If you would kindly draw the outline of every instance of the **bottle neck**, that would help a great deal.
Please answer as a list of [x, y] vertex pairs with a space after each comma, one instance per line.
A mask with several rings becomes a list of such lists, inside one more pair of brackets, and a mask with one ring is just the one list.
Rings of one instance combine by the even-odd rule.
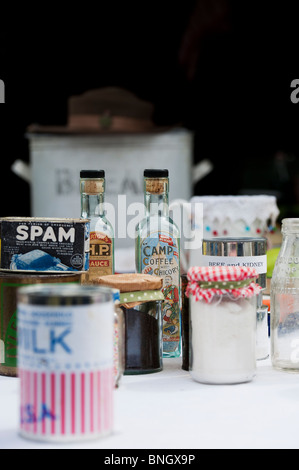
[[103, 216], [104, 214], [104, 194], [91, 195], [85, 193], [81, 193], [81, 217], [83, 218], [87, 218]]
[[282, 220], [282, 233], [284, 237], [291, 235], [299, 235], [299, 218], [287, 218]]
[[168, 178], [155, 179], [145, 178], [145, 205], [146, 215], [153, 215], [164, 216], [168, 217], [169, 213], [168, 188]]
[[80, 184], [81, 200], [81, 217], [86, 218], [99, 217], [104, 215], [104, 180], [81, 180]]

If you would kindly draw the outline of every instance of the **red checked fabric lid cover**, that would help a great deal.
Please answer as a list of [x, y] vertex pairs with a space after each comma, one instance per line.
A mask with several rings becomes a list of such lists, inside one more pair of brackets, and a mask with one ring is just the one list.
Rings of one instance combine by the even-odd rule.
[[259, 293], [261, 288], [255, 281], [258, 276], [257, 272], [254, 268], [233, 266], [216, 266], [214, 267], [191, 267], [188, 272], [188, 284], [186, 294], [189, 298], [190, 293], [197, 300], [211, 301], [215, 295], [220, 295], [229, 294], [232, 298], [251, 297]]

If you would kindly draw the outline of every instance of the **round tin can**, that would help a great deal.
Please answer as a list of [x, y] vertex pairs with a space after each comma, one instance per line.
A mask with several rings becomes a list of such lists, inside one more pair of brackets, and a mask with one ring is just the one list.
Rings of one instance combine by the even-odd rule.
[[262, 288], [260, 293], [257, 297], [257, 324], [256, 359], [261, 360], [268, 357], [267, 349], [267, 345], [269, 341], [268, 334], [268, 326], [267, 324], [268, 316], [262, 304], [263, 291], [266, 287], [267, 275], [267, 239], [262, 237], [250, 237], [232, 238], [228, 237], [224, 238], [204, 239], [202, 246], [202, 266], [231, 266], [250, 267], [256, 269], [258, 276], [256, 282]]
[[114, 381], [113, 358], [114, 306], [111, 289], [92, 286], [60, 285], [53, 284], [41, 286], [29, 286], [18, 289], [18, 361], [20, 381], [20, 434], [26, 438], [51, 442], [69, 442], [97, 438], [112, 432], [113, 424], [113, 399]]
[[55, 283], [79, 283], [81, 275], [69, 273], [67, 274], [62, 273], [58, 274], [32, 274], [10, 273], [0, 272], [0, 375], [15, 377], [17, 376], [17, 289], [22, 286], [34, 284]]
[[202, 259], [203, 263], [202, 266], [238, 266], [251, 267], [255, 268], [259, 275], [257, 282], [264, 290], [266, 287], [267, 260], [266, 251], [267, 253], [267, 242], [266, 238], [260, 237], [242, 237], [238, 238], [225, 238], [203, 239], [202, 246]]

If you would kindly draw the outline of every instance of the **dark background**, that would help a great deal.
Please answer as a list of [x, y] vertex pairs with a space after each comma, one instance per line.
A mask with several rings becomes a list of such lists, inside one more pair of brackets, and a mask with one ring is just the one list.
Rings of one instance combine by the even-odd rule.
[[0, 77], [5, 83], [5, 104], [0, 105], [1, 205], [0, 216], [30, 216], [30, 198], [29, 185], [11, 172], [11, 164], [18, 158], [29, 162], [28, 142], [24, 136], [28, 124], [65, 125], [67, 118], [67, 100], [69, 96], [94, 88], [109, 86], [123, 87], [155, 105], [154, 120], [157, 125], [174, 125], [178, 123], [195, 132], [194, 163], [206, 158], [213, 162], [215, 170], [194, 187], [194, 194], [237, 194], [247, 192], [276, 194], [283, 215], [299, 216], [299, 105], [291, 103], [291, 81], [299, 76], [299, 22], [294, 2], [253, 2], [222, 0], [201, 0], [174, 2], [161, 0], [160, 2], [107, 2], [76, 4], [41, 3], [15, 7], [15, 11], [2, 12], [0, 36]]

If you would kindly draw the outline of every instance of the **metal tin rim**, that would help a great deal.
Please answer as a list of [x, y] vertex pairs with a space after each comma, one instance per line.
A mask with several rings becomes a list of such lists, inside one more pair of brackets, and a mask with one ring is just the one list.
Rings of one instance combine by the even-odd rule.
[[212, 242], [210, 241], [229, 242], [262, 242], [266, 241], [266, 238], [264, 237], [216, 237], [212, 238], [204, 238], [203, 241]]
[[70, 272], [72, 271], [65, 272], [61, 272], [57, 271], [55, 272], [51, 272], [43, 271], [45, 272], [18, 270], [19, 271], [5, 270], [0, 268], [0, 280], [5, 279], [19, 278], [24, 279], [34, 279], [34, 278], [42, 280], [45, 279], [57, 279], [57, 283], [62, 279], [69, 277], [70, 278], [78, 278], [79, 280], [81, 274], [87, 271], [82, 271]]
[[[232, 237], [230, 238], [223, 238], [203, 239], [202, 246], [202, 250], [203, 254], [213, 256], [252, 256], [265, 255], [267, 248], [267, 242], [266, 238], [260, 237], [255, 238], [253, 237], [242, 237], [236, 238]], [[230, 253], [233, 248], [234, 252]]]
[[[55, 283], [50, 284], [44, 283], [46, 284], [30, 285], [19, 287], [17, 293], [18, 301], [29, 303], [47, 305], [51, 304], [59, 305], [58, 301], [60, 298], [63, 304], [73, 305], [88, 304], [112, 301], [113, 300], [114, 290], [107, 287], [97, 286], [86, 286], [63, 283], [65, 284]], [[47, 299], [51, 299], [51, 301], [47, 304]]]
[[16, 216], [18, 217], [0, 217], [0, 222], [4, 221], [19, 222], [17, 221], [36, 222], [65, 222], [69, 223], [73, 222], [80, 223], [85, 223], [89, 222], [89, 219], [85, 218], [65, 218], [37, 217], [20, 217]]

